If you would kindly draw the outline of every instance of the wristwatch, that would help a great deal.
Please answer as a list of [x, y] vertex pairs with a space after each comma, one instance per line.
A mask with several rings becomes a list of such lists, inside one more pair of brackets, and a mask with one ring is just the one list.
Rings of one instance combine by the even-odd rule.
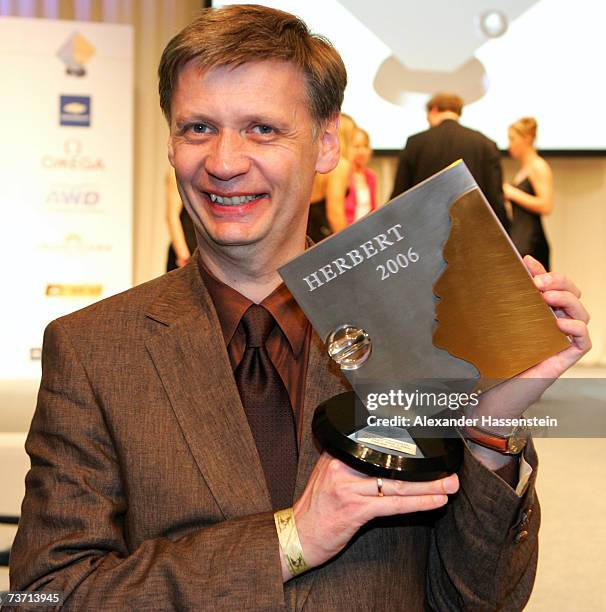
[[466, 425], [460, 429], [465, 438], [479, 445], [506, 455], [517, 455], [521, 453], [527, 444], [529, 433], [528, 429], [520, 427], [516, 427], [509, 433], [505, 434], [501, 434], [476, 426], [470, 426]]

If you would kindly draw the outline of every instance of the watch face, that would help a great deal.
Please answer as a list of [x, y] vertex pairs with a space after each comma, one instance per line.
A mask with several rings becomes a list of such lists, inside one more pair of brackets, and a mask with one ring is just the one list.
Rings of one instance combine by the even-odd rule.
[[523, 445], [520, 444], [520, 440], [516, 437], [511, 436], [508, 440], [508, 452], [512, 454], [518, 454], [523, 449]]
[[508, 447], [507, 452], [511, 454], [519, 454], [524, 448], [527, 442], [527, 433], [525, 430], [517, 429], [508, 437]]

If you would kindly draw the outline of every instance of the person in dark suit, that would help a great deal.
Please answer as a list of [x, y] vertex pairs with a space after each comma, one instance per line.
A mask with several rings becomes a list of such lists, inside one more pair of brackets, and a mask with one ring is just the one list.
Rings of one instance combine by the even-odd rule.
[[394, 186], [391, 196], [393, 198], [451, 164], [459, 159], [463, 159], [505, 229], [509, 229], [509, 222], [505, 210], [502, 186], [502, 172], [500, 154], [495, 143], [480, 132], [459, 124], [464, 102], [458, 95], [449, 93], [437, 93], [427, 103], [427, 118], [430, 125], [429, 129], [409, 137], [399, 159]]
[[[199, 247], [185, 267], [50, 323], [45, 333], [40, 394], [26, 445], [32, 464], [10, 566], [11, 589], [60, 592], [66, 610], [367, 610], [521, 609], [529, 597], [536, 569], [539, 510], [534, 491], [537, 459], [531, 442], [516, 458], [469, 442], [459, 474], [423, 483], [380, 480], [356, 471], [316, 447], [310, 424], [316, 405], [346, 388], [346, 381], [277, 274], [277, 268], [306, 249], [305, 229], [314, 173], [333, 170], [339, 159], [337, 123], [347, 75], [336, 50], [292, 15], [262, 6], [235, 5], [205, 11], [169, 43], [159, 64], [161, 104], [170, 126], [169, 151], [185, 206], [195, 224]], [[562, 330], [574, 337], [574, 345], [533, 374], [540, 378], [531, 393], [541, 392], [541, 381], [556, 376], [589, 349], [584, 313], [570, 280], [533, 268], [532, 273], [550, 290], [550, 304], [564, 307], [570, 318], [557, 319]], [[518, 386], [496, 403], [507, 416], [519, 415], [536, 397]]]

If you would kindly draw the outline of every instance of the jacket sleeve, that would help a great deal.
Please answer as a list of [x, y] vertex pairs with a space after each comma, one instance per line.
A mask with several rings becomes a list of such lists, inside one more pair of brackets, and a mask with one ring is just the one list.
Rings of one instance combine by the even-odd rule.
[[523, 456], [533, 469], [525, 492], [521, 497], [498, 476], [479, 463], [466, 447], [464, 461], [460, 474], [460, 489], [434, 528], [430, 550], [427, 577], [428, 601], [431, 609], [442, 612], [463, 610], [477, 612], [500, 610], [516, 612], [524, 608], [533, 587], [537, 564], [540, 511], [534, 488], [538, 461], [533, 445], [530, 441]]
[[273, 515], [269, 512], [239, 518], [196, 530], [177, 539], [162, 537], [145, 541], [136, 550], [128, 550], [124, 535], [123, 518], [128, 509], [128, 497], [121, 484], [120, 463], [92, 387], [60, 321], [54, 321], [45, 332], [41, 388], [26, 447], [31, 459], [20, 523], [10, 558], [10, 577], [12, 590], [59, 592], [65, 600], [64, 610], [199, 610], [211, 606], [215, 609], [280, 610], [284, 605], [284, 592]]
[[504, 200], [503, 187], [502, 188], [503, 179], [500, 153], [494, 142], [490, 141], [487, 145], [486, 160], [485, 195], [499, 220], [509, 234], [510, 223], [506, 213]]
[[413, 186], [412, 183], [412, 177], [410, 153], [410, 138], [399, 157], [394, 185], [390, 198], [391, 200]]

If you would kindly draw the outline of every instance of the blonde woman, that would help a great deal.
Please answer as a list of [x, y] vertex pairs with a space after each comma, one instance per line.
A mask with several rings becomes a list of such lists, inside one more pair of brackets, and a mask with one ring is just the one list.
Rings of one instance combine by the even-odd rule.
[[365, 216], [377, 208], [376, 196], [377, 182], [375, 173], [367, 167], [372, 154], [369, 134], [361, 128], [356, 128], [352, 139], [351, 150], [351, 158], [352, 170], [350, 175], [349, 186], [345, 200], [345, 217], [348, 225]]
[[511, 239], [522, 256], [529, 254], [542, 263], [546, 270], [550, 269], [549, 261], [550, 249], [543, 228], [541, 217], [551, 213], [553, 206], [553, 178], [550, 166], [538, 153], [534, 146], [537, 130], [537, 121], [531, 117], [524, 117], [512, 124], [508, 130], [510, 156], [521, 164], [512, 184], [505, 183], [503, 187], [505, 198], [510, 201], [512, 206]]
[[351, 168], [351, 163], [349, 159], [351, 142], [356, 128], [354, 120], [347, 114], [341, 112], [339, 124], [339, 138], [341, 153], [337, 167], [328, 174], [316, 174], [313, 183], [308, 221], [307, 235], [316, 243], [344, 228], [347, 224], [345, 214], [345, 198], [347, 193]]

